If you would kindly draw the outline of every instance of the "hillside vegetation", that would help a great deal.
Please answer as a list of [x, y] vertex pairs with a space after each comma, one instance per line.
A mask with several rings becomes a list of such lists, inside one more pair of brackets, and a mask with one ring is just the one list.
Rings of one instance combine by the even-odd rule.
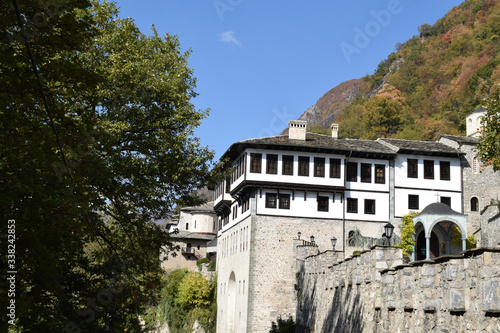
[[[469, 0], [450, 10], [448, 14], [433, 25], [423, 24], [419, 29], [420, 34], [403, 43], [396, 44], [396, 50], [380, 63], [374, 74], [365, 77], [355, 96], [347, 107], [334, 118], [340, 125], [340, 136], [354, 138], [373, 139], [379, 137], [389, 137], [422, 140], [434, 140], [444, 133], [461, 135], [465, 134], [465, 117], [483, 103], [485, 98], [497, 92], [500, 79], [500, 3], [495, 0]], [[332, 119], [332, 113], [327, 112], [322, 119], [315, 119], [312, 124], [328, 125], [327, 119]], [[320, 99], [324, 105], [330, 91]]]

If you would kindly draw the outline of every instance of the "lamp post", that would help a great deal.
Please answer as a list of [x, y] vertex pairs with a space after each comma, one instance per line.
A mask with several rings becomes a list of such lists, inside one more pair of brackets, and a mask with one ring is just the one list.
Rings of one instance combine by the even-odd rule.
[[337, 240], [334, 236], [331, 238], [331, 240], [333, 251], [335, 251], [335, 248]]
[[388, 240], [388, 245], [390, 245], [390, 238], [391, 238], [393, 234], [394, 226], [390, 223], [389, 223], [384, 226], [385, 234]]
[[298, 240], [300, 240], [301, 234], [300, 230], [298, 233]]
[[315, 237], [314, 236], [310, 236], [310, 241], [313, 246], [315, 243]]

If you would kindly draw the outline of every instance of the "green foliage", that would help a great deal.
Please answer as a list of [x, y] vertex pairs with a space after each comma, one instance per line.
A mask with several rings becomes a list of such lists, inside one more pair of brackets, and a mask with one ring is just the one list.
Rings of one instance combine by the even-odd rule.
[[476, 248], [477, 244], [476, 240], [474, 236], [475, 235], [469, 235], [466, 239], [466, 249], [471, 249]]
[[500, 171], [500, 88], [495, 95], [489, 99], [486, 106], [486, 112], [481, 121], [481, 135], [479, 139], [478, 152], [477, 153], [481, 160], [486, 166], [491, 165], [496, 172]]
[[148, 308], [147, 314], [144, 318], [148, 329], [163, 325], [163, 323], [168, 323], [171, 333], [185, 332], [187, 328], [192, 328], [194, 324], [197, 320], [207, 333], [215, 332], [217, 311], [217, 277], [208, 282], [200, 273], [189, 272], [186, 270], [175, 270], [168, 273], [165, 279], [165, 283], [161, 293], [161, 298], [155, 305]]
[[209, 259], [207, 258], [201, 258], [196, 261], [196, 264], [199, 270], [201, 271], [202, 267], [202, 264], [209, 263]]
[[358, 254], [362, 251], [357, 250], [353, 251], [352, 256], [353, 254], [353, 256]]
[[206, 306], [210, 305], [210, 291], [209, 284], [204, 276], [199, 273], [193, 273], [186, 275], [179, 285], [178, 290], [177, 302], [181, 306], [188, 309], [201, 306]]
[[331, 131], [323, 127], [319, 124], [314, 124], [316, 125], [309, 125], [307, 131], [307, 132], [326, 135], [331, 135]]
[[[182, 52], [177, 36], [143, 35], [131, 19], [119, 19], [114, 4], [80, 0], [47, 2], [30, 0], [18, 2], [45, 94], [41, 94], [16, 17], [13, 2], [1, 2], [0, 7], [0, 48], [2, 65], [0, 79], [0, 157], [0, 210], [3, 220], [16, 220], [16, 260], [17, 280], [16, 309], [20, 315], [18, 325], [27, 331], [40, 332], [110, 332], [139, 331], [138, 315], [142, 313], [146, 304], [157, 301], [162, 275], [159, 252], [168, 251], [171, 245], [167, 234], [150, 221], [168, 215], [177, 200], [212, 180], [211, 175], [213, 152], [201, 146], [192, 133], [208, 112], [196, 110], [190, 100], [196, 96], [194, 72], [188, 65], [189, 52]], [[57, 132], [57, 138], [48, 118], [49, 110]], [[0, 225], [0, 234], [6, 234], [6, 223]], [[6, 267], [6, 256], [1, 256], [2, 267]]]
[[208, 268], [208, 272], [209, 271], [211, 272], [216, 270], [216, 259], [212, 259], [210, 262], [210, 264]]
[[413, 217], [419, 213], [415, 212], [410, 212], [404, 216], [402, 220], [401, 231], [401, 241], [397, 245], [402, 247], [403, 255], [408, 257], [413, 250], [413, 247], [415, 244], [414, 236], [415, 232], [414, 226]]
[[[500, 32], [500, 1], [467, 0], [462, 4], [452, 9], [448, 14], [433, 25], [423, 24], [419, 30], [420, 34], [399, 45], [397, 52], [391, 54], [381, 62], [374, 73], [364, 78], [366, 84], [360, 88], [351, 105], [345, 108], [338, 116], [340, 137], [365, 138], [388, 137], [423, 140], [437, 140], [441, 134], [465, 135], [465, 119], [485, 97], [495, 95], [500, 78], [500, 47], [498, 43]], [[388, 94], [384, 87], [386, 83], [401, 93], [400, 95]]]
[[277, 322], [272, 322], [272, 326], [270, 331], [268, 332], [273, 333], [295, 333], [296, 329], [298, 326], [294, 320], [291, 316], [287, 319], [282, 319], [280, 316], [277, 320]]

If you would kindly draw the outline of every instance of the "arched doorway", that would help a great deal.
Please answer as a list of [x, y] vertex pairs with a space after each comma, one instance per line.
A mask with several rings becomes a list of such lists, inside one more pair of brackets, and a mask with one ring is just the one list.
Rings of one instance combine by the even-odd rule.
[[227, 316], [226, 320], [227, 324], [226, 328], [228, 333], [235, 332], [235, 325], [236, 291], [236, 281], [234, 272], [232, 272], [229, 278], [228, 286], [227, 291]]
[[[426, 259], [426, 245], [425, 232], [422, 230], [418, 235], [417, 239], [416, 250], [416, 260], [422, 260]], [[430, 245], [430, 258], [433, 259], [439, 256], [440, 252], [439, 245], [439, 241], [437, 235], [433, 232], [431, 232]]]

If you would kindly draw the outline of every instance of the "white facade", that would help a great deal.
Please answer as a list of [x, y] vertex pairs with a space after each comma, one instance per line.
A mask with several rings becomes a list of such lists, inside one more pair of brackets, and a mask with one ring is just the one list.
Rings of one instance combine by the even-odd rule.
[[[462, 178], [459, 151], [444, 144], [383, 139], [375, 141], [341, 139], [309, 133], [293, 133], [290, 137], [282, 136], [241, 141], [232, 145], [222, 158], [229, 157], [231, 174], [215, 188], [214, 208], [218, 215], [218, 332], [268, 332], [272, 321], [281, 316], [295, 315], [295, 310], [289, 300], [296, 296], [293, 287], [296, 272], [292, 241], [300, 231], [304, 240], [314, 235], [316, 244], [323, 249], [331, 249], [330, 238], [337, 238], [336, 250], [344, 251], [347, 257], [354, 248], [347, 241], [348, 235], [357, 229], [364, 237], [381, 238], [384, 225], [391, 221], [397, 223], [401, 217], [411, 211], [419, 211], [430, 203], [441, 202], [449, 204], [454, 211], [462, 212]], [[270, 299], [270, 295], [283, 295]]]

